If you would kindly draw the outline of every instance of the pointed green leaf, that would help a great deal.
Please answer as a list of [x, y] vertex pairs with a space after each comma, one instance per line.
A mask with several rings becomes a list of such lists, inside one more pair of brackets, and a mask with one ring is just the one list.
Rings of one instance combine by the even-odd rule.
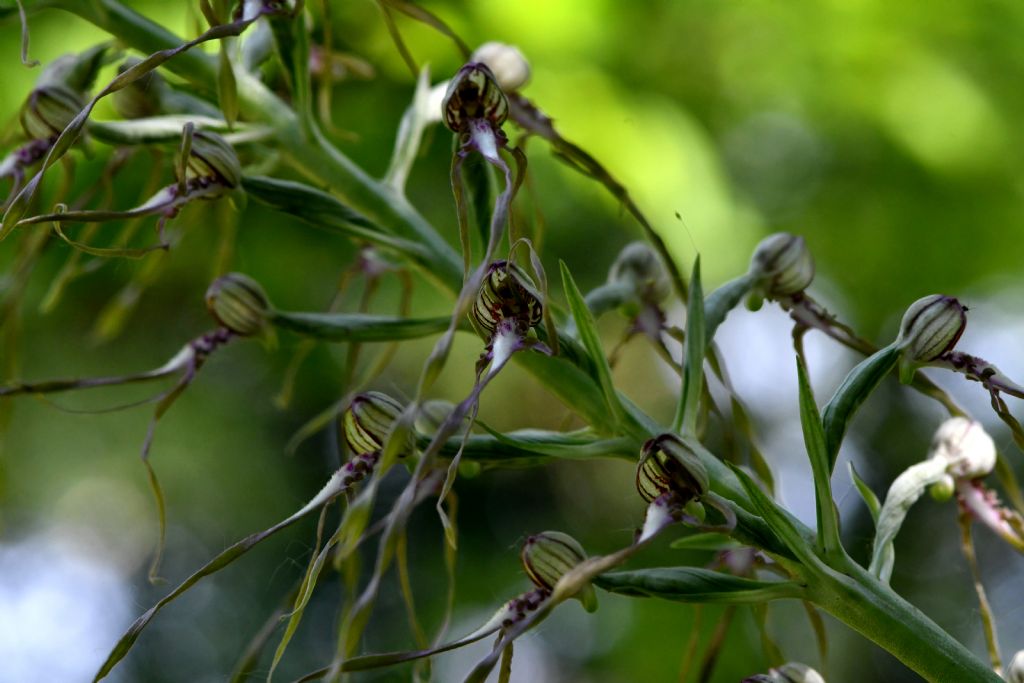
[[687, 567], [666, 567], [602, 574], [593, 581], [597, 586], [614, 593], [638, 597], [655, 597], [668, 600], [693, 603], [744, 604], [759, 603], [776, 599], [799, 597], [802, 593], [802, 587], [795, 582], [785, 581], [768, 582], [744, 578], [701, 568]]
[[880, 350], [860, 363], [850, 371], [824, 409], [822, 418], [830, 471], [834, 468], [836, 459], [847, 427], [861, 405], [887, 374], [896, 366], [902, 352], [896, 345], [892, 344]]
[[685, 345], [685, 366], [683, 372], [683, 386], [674, 422], [674, 431], [695, 434], [696, 430], [700, 398], [703, 392], [704, 362], [707, 344], [703, 293], [700, 272], [700, 256], [695, 261], [690, 283], [690, 296], [687, 308], [687, 331]]
[[805, 445], [811, 464], [815, 489], [818, 536], [818, 544], [827, 553], [842, 552], [838, 518], [831, 487], [831, 466], [826, 449], [824, 431], [802, 355], [797, 354], [800, 416]]
[[560, 266], [565, 294], [581, 340], [592, 363], [606, 403], [616, 425], [621, 424], [624, 417], [624, 410], [614, 385], [609, 365], [592, 315], [568, 268], [564, 262], [560, 262]]
[[403, 116], [399, 126], [389, 167], [384, 177], [384, 182], [393, 188], [399, 195], [404, 195], [405, 187], [412, 166], [418, 155], [424, 131], [434, 112], [430, 112], [430, 75], [429, 68], [424, 66], [420, 71], [412, 101]]
[[863, 480], [856, 471], [852, 460], [848, 465], [849, 474], [856, 489], [867, 506], [873, 521], [877, 526], [878, 517], [881, 506], [880, 502], [877, 497], [868, 485]]

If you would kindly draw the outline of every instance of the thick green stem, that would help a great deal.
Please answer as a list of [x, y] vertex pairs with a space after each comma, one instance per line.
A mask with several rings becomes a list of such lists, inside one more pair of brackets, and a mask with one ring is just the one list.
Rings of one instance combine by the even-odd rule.
[[915, 607], [869, 574], [853, 561], [847, 561], [843, 573], [831, 571], [826, 575], [816, 574], [809, 581], [809, 590], [813, 602], [896, 657], [907, 666], [927, 680], [936, 683], [970, 682], [975, 683], [1001, 683], [1002, 679], [987, 665]]

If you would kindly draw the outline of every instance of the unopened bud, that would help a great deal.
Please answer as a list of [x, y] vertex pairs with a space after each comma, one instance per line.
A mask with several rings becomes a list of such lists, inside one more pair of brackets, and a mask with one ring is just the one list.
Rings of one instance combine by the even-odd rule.
[[79, 94], [67, 86], [57, 83], [50, 83], [33, 90], [22, 107], [20, 114], [20, 122], [25, 133], [31, 139], [48, 139], [58, 136], [84, 108], [85, 104]]
[[190, 156], [187, 165], [189, 172], [200, 178], [212, 178], [229, 188], [237, 187], [240, 183], [242, 174], [239, 160], [233, 148], [221, 135], [207, 131], [195, 131], [192, 136]]
[[516, 91], [528, 82], [531, 74], [529, 64], [520, 50], [515, 46], [493, 41], [480, 45], [471, 57], [471, 61], [485, 64], [492, 72], [498, 84], [503, 91], [510, 92]]
[[824, 678], [816, 671], [810, 667], [802, 663], [790, 662], [772, 671], [779, 676], [780, 683], [825, 683]]
[[956, 490], [956, 481], [950, 474], [944, 474], [938, 481], [929, 486], [928, 491], [933, 500], [937, 502], [943, 503], [951, 500]]
[[268, 297], [260, 284], [253, 279], [240, 273], [229, 273], [216, 279], [208, 288], [205, 296], [207, 307], [212, 316], [224, 327], [239, 336], [255, 336], [265, 329], [273, 309]]
[[963, 479], [975, 479], [990, 474], [995, 466], [997, 457], [994, 442], [980, 423], [963, 417], [953, 417], [942, 423], [934, 435], [930, 450], [930, 458], [941, 458], [948, 462], [946, 472], [956, 478]]
[[442, 111], [446, 125], [455, 132], [463, 132], [470, 120], [485, 120], [495, 127], [499, 127], [508, 117], [508, 102], [490, 69], [484, 63], [472, 62], [463, 66], [451, 81], [444, 98]]
[[[125, 119], [135, 119], [153, 116], [161, 112], [161, 96], [164, 86], [162, 77], [157, 70], [153, 70], [118, 90], [112, 96], [112, 103], [116, 112]], [[131, 58], [118, 66], [118, 75], [122, 74], [128, 69], [138, 64], [141, 60]]]
[[542, 304], [533, 282], [523, 269], [514, 263], [507, 261], [496, 261], [490, 265], [471, 312], [471, 318], [489, 340], [493, 338], [498, 327], [503, 321], [509, 321], [520, 334], [524, 334], [541, 321], [543, 310]]
[[636, 474], [636, 482], [637, 490], [646, 502], [650, 503], [659, 496], [667, 492], [674, 492], [683, 504], [705, 494], [709, 486], [709, 479], [706, 470], [697, 455], [674, 434], [666, 433], [647, 441], [643, 447]]
[[909, 307], [903, 317], [897, 341], [904, 351], [904, 356], [914, 363], [926, 363], [936, 359], [952, 350], [966, 327], [966, 308], [954, 297], [936, 294], [918, 299]]
[[1004, 677], [1007, 683], [1024, 683], [1024, 650], [1019, 650], [1013, 657], [1009, 665], [1004, 672]]
[[[555, 531], [547, 531], [528, 537], [521, 550], [521, 560], [528, 575], [535, 585], [551, 592], [560, 579], [567, 573], [587, 559], [586, 552], [577, 540], [566, 534]], [[588, 611], [596, 610], [596, 597], [592, 585], [587, 584], [576, 596]]]
[[815, 272], [814, 263], [803, 237], [785, 233], [775, 233], [763, 239], [755, 249], [750, 266], [750, 271], [757, 279], [757, 288], [762, 295], [771, 299], [776, 299], [791, 296], [803, 291], [812, 282]]
[[[378, 452], [382, 450], [385, 442], [395, 422], [403, 412], [403, 406], [396, 400], [380, 392], [370, 391], [355, 396], [343, 416], [344, 437], [349, 450], [355, 455]], [[408, 454], [406, 448], [401, 455]]]
[[620, 283], [628, 286], [635, 291], [638, 299], [647, 303], [656, 304], [668, 297], [671, 291], [671, 283], [667, 272], [659, 257], [651, 247], [643, 242], [632, 242], [622, 249], [609, 271], [608, 279], [609, 283]]

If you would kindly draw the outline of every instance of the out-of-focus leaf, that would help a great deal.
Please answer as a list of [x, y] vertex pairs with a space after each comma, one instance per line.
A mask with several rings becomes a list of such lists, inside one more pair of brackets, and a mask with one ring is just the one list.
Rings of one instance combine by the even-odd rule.
[[640, 597], [654, 597], [683, 602], [738, 604], [759, 603], [775, 599], [800, 597], [802, 589], [798, 583], [787, 581], [768, 582], [738, 577], [701, 568], [685, 567], [666, 567], [602, 574], [593, 581], [596, 585], [608, 591], [624, 595]]
[[193, 123], [196, 130], [204, 130], [218, 132], [226, 132], [230, 129], [224, 120], [207, 116], [183, 114], [170, 114], [137, 119], [114, 121], [90, 121], [88, 128], [90, 134], [97, 139], [115, 145], [128, 145], [177, 142], [181, 139], [183, 127], [189, 122]]
[[432, 117], [429, 110], [430, 94], [430, 75], [429, 68], [425, 67], [419, 73], [413, 99], [403, 116], [399, 126], [389, 167], [383, 181], [400, 194], [404, 194], [405, 185], [414, 162], [418, 154], [424, 130]]
[[727, 282], [708, 294], [704, 301], [705, 317], [705, 337], [708, 344], [710, 344], [718, 328], [729, 314], [743, 299], [751, 290], [756, 280], [748, 273]]
[[271, 324], [280, 329], [285, 329], [302, 335], [335, 342], [377, 342], [419, 338], [445, 332], [451, 320], [446, 317], [412, 319], [368, 314], [348, 313], [328, 313], [275, 311], [270, 319]]
[[674, 549], [693, 550], [709, 550], [716, 551], [736, 549], [744, 546], [724, 534], [709, 532], [691, 534], [675, 540], [669, 546]]

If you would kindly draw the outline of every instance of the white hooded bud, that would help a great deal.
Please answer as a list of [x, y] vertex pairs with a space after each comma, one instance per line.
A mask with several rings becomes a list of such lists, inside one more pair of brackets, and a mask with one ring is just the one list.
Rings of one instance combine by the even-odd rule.
[[508, 92], [516, 91], [528, 82], [531, 74], [529, 63], [517, 47], [499, 42], [487, 42], [480, 46], [471, 56], [471, 61], [484, 63], [489, 67], [502, 90]]
[[946, 471], [951, 476], [961, 479], [973, 479], [985, 476], [992, 472], [996, 463], [996, 449], [993, 441], [980, 423], [963, 417], [953, 417], [942, 423], [934, 435], [930, 451], [930, 458], [943, 458], [947, 463]]

